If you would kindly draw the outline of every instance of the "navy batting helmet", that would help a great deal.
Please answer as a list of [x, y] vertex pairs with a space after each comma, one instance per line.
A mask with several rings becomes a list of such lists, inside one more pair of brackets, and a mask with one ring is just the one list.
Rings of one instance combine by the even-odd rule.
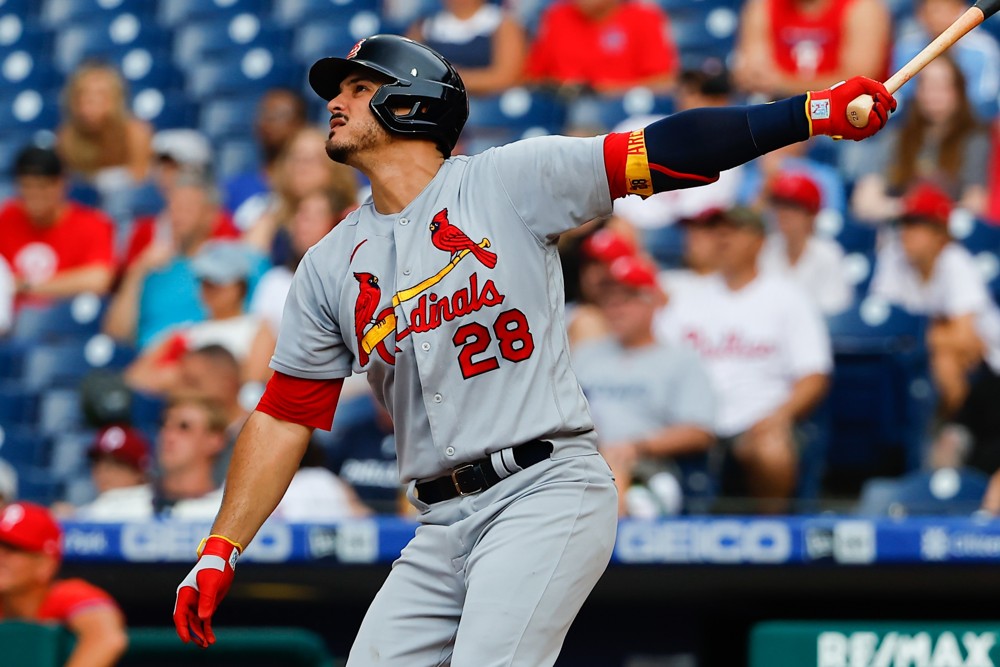
[[[353, 68], [361, 66], [391, 79], [377, 90], [369, 103], [373, 113], [388, 130], [395, 133], [429, 138], [436, 143], [446, 158], [450, 155], [469, 116], [468, 98], [464, 84], [453, 66], [439, 54], [430, 48], [406, 38], [394, 35], [376, 35], [359, 42], [345, 58], [328, 57], [317, 61], [310, 70], [309, 81], [314, 91], [328, 101], [339, 94], [341, 83]], [[400, 109], [408, 109], [403, 113], [396, 113]]]

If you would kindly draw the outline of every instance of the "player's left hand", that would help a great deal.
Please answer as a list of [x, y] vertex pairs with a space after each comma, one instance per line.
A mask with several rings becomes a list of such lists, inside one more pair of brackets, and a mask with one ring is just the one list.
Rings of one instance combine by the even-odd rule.
[[193, 641], [204, 649], [216, 641], [211, 626], [212, 617], [219, 604], [230, 588], [234, 575], [234, 569], [242, 549], [240, 545], [220, 536], [212, 535], [204, 541], [200, 549], [198, 561], [178, 587], [173, 616], [176, 632], [185, 643]]
[[[889, 116], [897, 108], [897, 102], [882, 83], [862, 76], [857, 76], [832, 86], [825, 90], [808, 92], [807, 111], [811, 125], [811, 137], [820, 134], [858, 141], [872, 136], [884, 126]], [[865, 94], [869, 95], [875, 100], [866, 127], [856, 128], [848, 121], [847, 112], [848, 105], [857, 97]]]

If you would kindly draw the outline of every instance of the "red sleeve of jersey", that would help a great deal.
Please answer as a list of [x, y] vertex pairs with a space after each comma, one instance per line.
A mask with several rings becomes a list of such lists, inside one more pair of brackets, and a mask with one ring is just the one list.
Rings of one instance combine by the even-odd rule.
[[344, 379], [303, 379], [275, 372], [269, 381], [256, 409], [277, 419], [323, 430], [330, 430]]
[[629, 133], [609, 133], [604, 140], [604, 159], [609, 188], [613, 200], [624, 196], [629, 193], [626, 177], [626, 171], [628, 156]]
[[110, 595], [103, 590], [81, 579], [54, 581], [39, 611], [39, 620], [52, 620], [60, 622], [64, 622], [81, 612], [96, 607], [106, 607], [117, 609], [117, 604]]

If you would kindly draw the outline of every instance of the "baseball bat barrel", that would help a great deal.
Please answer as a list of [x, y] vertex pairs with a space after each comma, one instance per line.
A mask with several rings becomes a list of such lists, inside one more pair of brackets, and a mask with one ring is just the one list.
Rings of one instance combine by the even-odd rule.
[[[928, 64], [940, 55], [966, 34], [1000, 9], [1000, 0], [977, 0], [977, 2], [952, 23], [949, 27], [895, 73], [884, 83], [890, 95], [894, 93]], [[866, 94], [857, 97], [848, 104], [847, 113], [848, 120], [855, 128], [864, 128], [868, 123], [869, 114], [874, 104], [873, 98]]]

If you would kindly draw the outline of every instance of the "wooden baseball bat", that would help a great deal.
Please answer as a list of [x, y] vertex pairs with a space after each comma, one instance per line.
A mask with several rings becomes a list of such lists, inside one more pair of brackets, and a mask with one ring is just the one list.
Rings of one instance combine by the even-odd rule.
[[[884, 85], [890, 94], [894, 93], [928, 64], [970, 31], [995, 13], [1000, 9], [1000, 0], [977, 0], [975, 4], [959, 17], [942, 33], [887, 80]], [[864, 128], [868, 123], [868, 118], [874, 102], [870, 95], [864, 94], [852, 100], [847, 107], [847, 116], [850, 123], [857, 128]]]

